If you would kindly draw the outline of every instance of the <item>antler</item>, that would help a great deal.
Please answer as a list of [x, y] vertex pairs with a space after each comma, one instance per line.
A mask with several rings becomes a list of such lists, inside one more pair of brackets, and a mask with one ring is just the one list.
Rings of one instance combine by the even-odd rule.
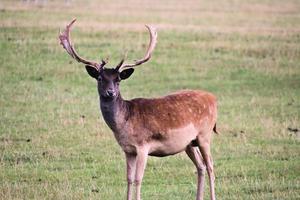
[[147, 51], [145, 55], [142, 59], [135, 61], [135, 63], [131, 64], [123, 64], [124, 59], [122, 59], [122, 60], [118, 66], [115, 68], [120, 72], [126, 69], [130, 68], [134, 68], [134, 67], [142, 64], [148, 61], [151, 57], [153, 51], [156, 45], [157, 39], [157, 32], [155, 28], [151, 26], [147, 25], [145, 25], [146, 27], [149, 31], [150, 36], [150, 40], [149, 45]]
[[102, 60], [102, 63], [100, 64], [96, 62], [87, 60], [79, 56], [75, 50], [71, 42], [70, 35], [70, 30], [76, 19], [74, 19], [70, 24], [66, 26], [65, 30], [59, 34], [60, 43], [70, 56], [79, 62], [89, 65], [99, 70], [106, 64], [106, 61]]

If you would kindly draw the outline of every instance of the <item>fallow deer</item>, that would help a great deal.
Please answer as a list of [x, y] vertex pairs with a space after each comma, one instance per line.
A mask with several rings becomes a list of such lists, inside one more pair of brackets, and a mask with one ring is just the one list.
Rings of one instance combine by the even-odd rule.
[[141, 184], [148, 156], [156, 156], [161, 157], [176, 154], [180, 152], [185, 151], [196, 167], [198, 176], [197, 191], [196, 200], [203, 200], [205, 170], [207, 171], [209, 179], [210, 193], [210, 199], [215, 200], [213, 160], [211, 155], [210, 148], [212, 132], [216, 132], [217, 104], [215, 96], [208, 92], [197, 90], [185, 90], [162, 97], [158, 98], [137, 98], [130, 100], [124, 100], [121, 95], [119, 89], [119, 83], [123, 80], [129, 78], [134, 71], [135, 67], [141, 65], [149, 60], [157, 42], [157, 31], [151, 26], [146, 26], [150, 34], [150, 42], [145, 56], [141, 59], [136, 61], [132, 64], [124, 64], [124, 57], [119, 64], [113, 68], [104, 68], [106, 61], [98, 62], [86, 60], [78, 55], [71, 42], [70, 35], [70, 30], [75, 20], [73, 20], [59, 36], [60, 42], [69, 55], [79, 62], [84, 64], [89, 75], [96, 79], [100, 101], [100, 106], [103, 117], [105, 121], [112, 131], [117, 141], [125, 153], [127, 168], [127, 200], [132, 200], [132, 186], [136, 185], [136, 199], [140, 200]]

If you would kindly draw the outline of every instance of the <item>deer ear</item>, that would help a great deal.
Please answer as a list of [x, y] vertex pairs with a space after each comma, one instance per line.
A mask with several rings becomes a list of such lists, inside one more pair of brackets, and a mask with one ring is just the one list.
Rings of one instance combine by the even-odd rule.
[[98, 79], [99, 75], [99, 71], [94, 67], [89, 65], [87, 65], [85, 66], [87, 71], [90, 76], [96, 79]]
[[124, 70], [120, 73], [120, 77], [123, 81], [124, 80], [130, 77], [131, 75], [134, 71], [134, 69], [133, 68], [129, 68], [129, 69]]

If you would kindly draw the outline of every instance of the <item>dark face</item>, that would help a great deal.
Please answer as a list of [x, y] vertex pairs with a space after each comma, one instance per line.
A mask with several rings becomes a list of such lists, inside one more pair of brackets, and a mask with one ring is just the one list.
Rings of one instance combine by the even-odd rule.
[[99, 71], [92, 67], [87, 65], [86, 69], [90, 76], [96, 79], [98, 84], [98, 92], [100, 96], [106, 100], [112, 100], [116, 99], [119, 95], [120, 94], [119, 87], [121, 80], [124, 80], [130, 77], [131, 74], [133, 73], [134, 69], [127, 69], [121, 72], [119, 72], [115, 69], [110, 69], [106, 68], [102, 69]]
[[121, 80], [119, 76], [119, 73], [117, 72], [113, 69], [105, 69], [100, 72], [100, 73], [97, 80], [98, 84], [98, 92], [100, 96], [108, 99], [112, 99], [116, 98], [119, 94], [119, 84]]

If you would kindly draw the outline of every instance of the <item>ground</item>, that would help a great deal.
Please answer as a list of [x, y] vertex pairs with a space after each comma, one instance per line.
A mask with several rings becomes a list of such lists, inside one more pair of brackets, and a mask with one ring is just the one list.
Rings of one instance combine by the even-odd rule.
[[[183, 1], [173, 0], [85, 1], [74, 0], [67, 2], [55, 0], [38, 3], [13, 0], [1, 0], [0, 5], [0, 194], [0, 199], [125, 199], [126, 186], [124, 154], [100, 115], [98, 97], [95, 81], [88, 76], [83, 66], [73, 61], [59, 45], [57, 32], [74, 18], [78, 18], [72, 36], [78, 52], [86, 58], [99, 60], [108, 57], [110, 66], [115, 66], [126, 51], [129, 62], [143, 56], [149, 37], [143, 24], [152, 24], [158, 28], [158, 43], [151, 61], [137, 69], [130, 79], [121, 83], [121, 90], [124, 98], [160, 96], [181, 89], [202, 89], [214, 93], [218, 98], [219, 117], [218, 122], [219, 135], [214, 134], [212, 149], [216, 174], [216, 192], [218, 199], [226, 200], [241, 199], [281, 199], [293, 200], [300, 199], [300, 8], [298, 0], [250, 0]], [[165, 158], [149, 158], [142, 189], [142, 199], [194, 199], [196, 190], [196, 170], [185, 153]], [[206, 185], [206, 200], [209, 193]]]

